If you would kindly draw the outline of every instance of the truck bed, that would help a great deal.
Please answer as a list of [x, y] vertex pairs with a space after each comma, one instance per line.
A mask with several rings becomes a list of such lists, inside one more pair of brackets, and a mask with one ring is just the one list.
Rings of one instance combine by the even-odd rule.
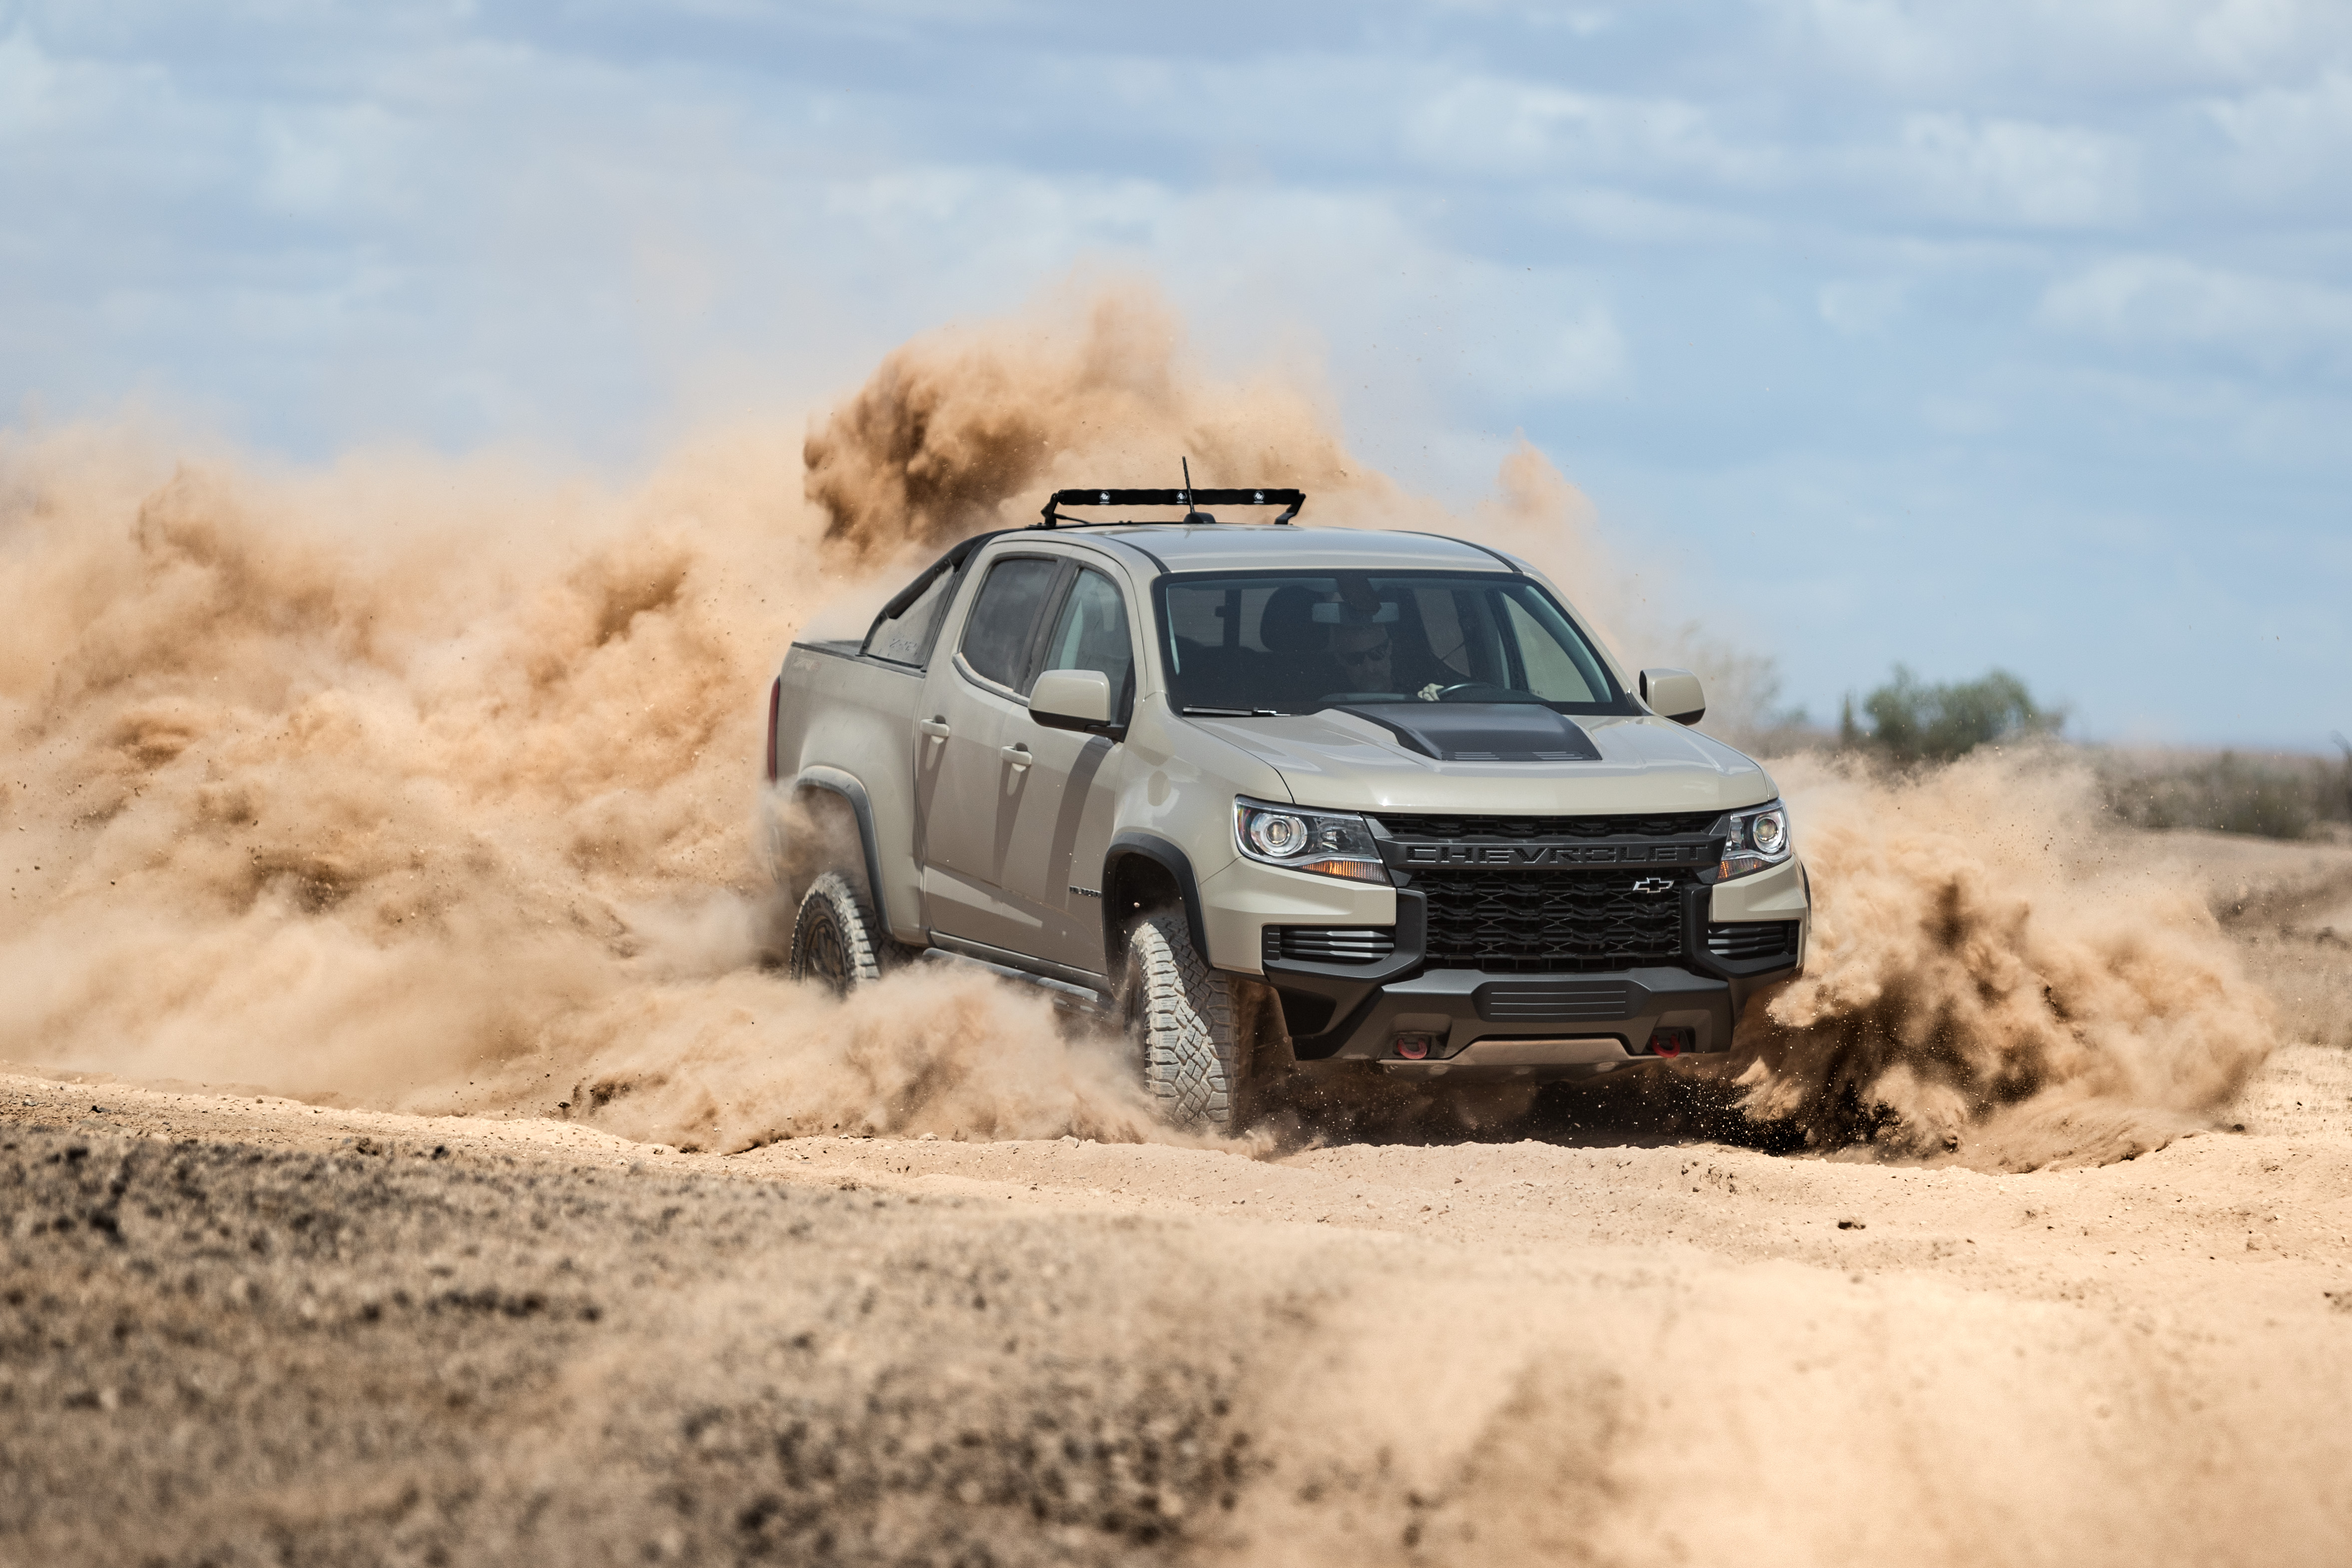
[[923, 671], [866, 656], [856, 640], [795, 641], [782, 664], [774, 760], [779, 787], [790, 793], [797, 784], [830, 788], [846, 796], [865, 819], [869, 854], [868, 874], [881, 922], [901, 942], [922, 942], [919, 873], [909, 826], [914, 823], [912, 730], [924, 686]]

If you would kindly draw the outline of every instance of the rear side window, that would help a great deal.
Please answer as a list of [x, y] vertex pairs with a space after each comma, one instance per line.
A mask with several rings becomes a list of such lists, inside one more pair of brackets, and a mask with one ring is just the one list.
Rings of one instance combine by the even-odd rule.
[[1063, 568], [1062, 562], [1032, 557], [1001, 561], [992, 566], [983, 582], [965, 630], [960, 652], [976, 674], [1015, 691], [1025, 688], [1032, 648], [1051, 593]]
[[943, 610], [961, 576], [957, 567], [950, 566], [938, 572], [918, 595], [898, 614], [878, 618], [870, 631], [863, 651], [870, 656], [887, 661], [920, 668], [928, 662]]
[[1082, 569], [1064, 605], [1047, 645], [1044, 669], [1082, 669], [1100, 671], [1108, 677], [1115, 708], [1124, 710], [1128, 700], [1133, 652], [1123, 602], [1118, 590], [1102, 573]]

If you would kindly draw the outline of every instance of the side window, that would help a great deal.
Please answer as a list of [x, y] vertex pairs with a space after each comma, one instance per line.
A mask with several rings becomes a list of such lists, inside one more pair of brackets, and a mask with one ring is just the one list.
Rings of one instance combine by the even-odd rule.
[[921, 668], [928, 662], [940, 618], [961, 574], [952, 567], [941, 572], [897, 616], [879, 617], [870, 631], [864, 648], [865, 653], [882, 660]]
[[1028, 655], [1052, 589], [1063, 567], [1060, 561], [1030, 557], [1000, 561], [990, 569], [966, 626], [961, 647], [961, 655], [976, 673], [1004, 687], [1021, 690], [1026, 685]]
[[1132, 652], [1124, 605], [1118, 588], [1102, 573], [1082, 569], [1066, 601], [1048, 643], [1044, 669], [1085, 669], [1100, 671], [1108, 678], [1115, 708], [1123, 708], [1128, 700]]

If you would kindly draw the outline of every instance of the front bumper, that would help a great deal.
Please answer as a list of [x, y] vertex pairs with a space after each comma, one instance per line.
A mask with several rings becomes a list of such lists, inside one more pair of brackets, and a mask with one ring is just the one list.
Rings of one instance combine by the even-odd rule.
[[[1366, 976], [1364, 968], [1268, 960], [1263, 972], [1280, 997], [1298, 1062], [1368, 1060], [1410, 1077], [1575, 1077], [1666, 1058], [1652, 1050], [1654, 1040], [1668, 1042], [1684, 1057], [1718, 1057], [1729, 1051], [1734, 1026], [1749, 995], [1801, 968], [1801, 925], [1795, 957], [1722, 962], [1701, 952], [1681, 963], [1594, 973], [1534, 973], [1426, 967], [1416, 962], [1385, 977]], [[1406, 1061], [1397, 1052], [1400, 1037], [1426, 1037], [1428, 1058]], [[1299, 1026], [1318, 1022], [1323, 1026], [1302, 1033]]]
[[[1567, 975], [1494, 974], [1474, 970], [1433, 970], [1375, 987], [1348, 1016], [1318, 1037], [1293, 1042], [1300, 1061], [1371, 1060], [1404, 1075], [1436, 1077], [1575, 1076], [1627, 1063], [1665, 1060], [1649, 1050], [1660, 1029], [1681, 1031], [1682, 1055], [1704, 1057], [1727, 1052], [1736, 1012], [1732, 982], [1673, 967], [1644, 967], [1619, 973]], [[1394, 1050], [1399, 1036], [1428, 1038], [1432, 1046], [1427, 1060], [1402, 1060]], [[1269, 973], [1280, 990], [1297, 976]]]
[[[1750, 994], [1801, 970], [1810, 922], [1809, 890], [1801, 864], [1794, 859], [1769, 871], [1727, 883], [1692, 880], [1668, 893], [1675, 907], [1660, 910], [1647, 959], [1601, 969], [1589, 952], [1554, 972], [1531, 973], [1525, 955], [1507, 972], [1468, 966], [1430, 937], [1430, 897], [1409, 873], [1392, 891], [1257, 867], [1215, 879], [1206, 915], [1217, 966], [1263, 975], [1278, 994], [1295, 1057], [1302, 1063], [1370, 1061], [1398, 1076], [1449, 1079], [1578, 1077], [1667, 1059], [1651, 1049], [1654, 1039], [1687, 1057], [1719, 1057], [1729, 1051], [1734, 1026]], [[1285, 952], [1286, 931], [1325, 925], [1384, 925], [1393, 948], [1370, 962], [1324, 963]], [[1397, 1054], [1400, 1036], [1425, 1038], [1428, 1057], [1408, 1060]], [[1254, 937], [1255, 952], [1232, 951]]]

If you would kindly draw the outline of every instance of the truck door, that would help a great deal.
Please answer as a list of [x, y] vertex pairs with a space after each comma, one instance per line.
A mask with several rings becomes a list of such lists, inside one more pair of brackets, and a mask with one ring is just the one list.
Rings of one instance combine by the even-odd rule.
[[[1003, 899], [1034, 938], [1029, 955], [1097, 976], [1107, 973], [1099, 881], [1127, 755], [1123, 747], [1102, 736], [1046, 728], [1024, 712], [1013, 725], [1013, 740], [1025, 742], [1034, 758], [1021, 784], [1001, 881]], [[1123, 723], [1132, 707], [1136, 653], [1122, 593], [1108, 574], [1082, 567], [1064, 593], [1037, 668], [1100, 670], [1109, 680], [1116, 719]]]
[[1002, 878], [1021, 802], [1034, 760], [1032, 722], [1022, 697], [1035, 669], [1052, 607], [1074, 564], [1054, 555], [1002, 554], [990, 563], [955, 648], [940, 650], [929, 668], [917, 724], [917, 788], [921, 815], [919, 839], [927, 924], [933, 933], [1024, 955], [1035, 954], [1040, 922], [1008, 901]]

